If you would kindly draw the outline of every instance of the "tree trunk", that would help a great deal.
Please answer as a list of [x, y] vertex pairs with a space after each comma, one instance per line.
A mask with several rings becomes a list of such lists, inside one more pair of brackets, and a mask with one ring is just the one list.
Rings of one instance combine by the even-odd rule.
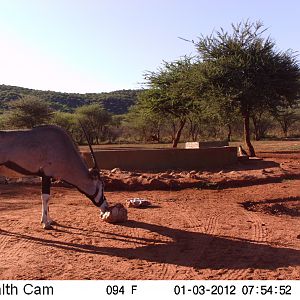
[[283, 127], [284, 137], [287, 138], [288, 136], [288, 132], [289, 126], [287, 121], [284, 121], [283, 123]]
[[252, 120], [254, 128], [254, 133], [255, 139], [256, 141], [260, 140], [259, 127], [258, 123], [260, 122], [255, 118], [257, 117], [253, 116], [252, 115]]
[[231, 141], [232, 129], [230, 124], [227, 125], [228, 129], [227, 140], [229, 143]]
[[249, 156], [251, 157], [255, 157], [255, 151], [251, 143], [250, 136], [250, 126], [249, 122], [250, 116], [249, 118], [249, 113], [247, 113], [243, 116], [244, 122], [244, 134], [245, 144], [247, 145], [249, 152]]
[[157, 134], [156, 132], [157, 139], [157, 143], [160, 143], [160, 129], [157, 129]]
[[255, 133], [254, 131], [255, 139], [255, 141], [259, 141], [261, 138], [261, 136], [258, 128], [256, 128], [254, 129]]
[[189, 139], [190, 137], [192, 141], [195, 142], [197, 141], [198, 133], [199, 129], [198, 131], [198, 125], [195, 121], [194, 123], [193, 120], [189, 118], [190, 127], [189, 130]]
[[186, 122], [186, 119], [182, 119], [181, 121], [180, 119], [180, 124], [178, 130], [177, 130], [173, 140], [173, 144], [172, 146], [173, 148], [177, 148], [177, 146], [179, 142], [182, 130], [183, 129]]

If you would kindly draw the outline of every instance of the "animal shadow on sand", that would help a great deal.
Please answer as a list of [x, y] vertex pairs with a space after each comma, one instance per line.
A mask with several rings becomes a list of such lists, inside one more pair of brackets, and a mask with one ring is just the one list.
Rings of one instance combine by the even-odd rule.
[[[262, 159], [263, 160], [249, 160], [244, 162], [240, 162], [237, 164], [233, 166], [236, 166], [232, 168], [233, 172], [235, 170], [260, 170], [270, 168], [277, 168], [281, 165], [280, 164], [274, 161], [270, 160], [266, 160]], [[228, 167], [229, 169], [231, 168], [229, 167]]]
[[[89, 245], [55, 240], [32, 236], [19, 233], [0, 230], [0, 236], [3, 235], [13, 237], [17, 239], [30, 241], [39, 245], [67, 250], [72, 252], [112, 256], [135, 260], [136, 259], [159, 263], [165, 263], [194, 268], [199, 269], [205, 268], [216, 269], [243, 269], [247, 268], [268, 269], [275, 269], [281, 267], [297, 266], [300, 265], [300, 251], [295, 249], [274, 247], [267, 244], [259, 244], [249, 240], [215, 236], [203, 233], [199, 233], [152, 224], [132, 220], [118, 225], [130, 229], [131, 235], [111, 233], [110, 239], [123, 242], [132, 240], [134, 229], [143, 229], [166, 237], [171, 240], [164, 242], [139, 236], [137, 238], [138, 242], [133, 247], [123, 248], [105, 246], [105, 239], [102, 231], [92, 231], [99, 234], [99, 241], [98, 245]], [[77, 230], [72, 234], [85, 234], [86, 230], [79, 228], [65, 226], [65, 228], [73, 228]], [[110, 233], [105, 232], [106, 236]]]
[[[269, 214], [276, 215], [287, 215], [293, 217], [300, 217], [300, 197], [298, 196], [295, 197], [293, 196], [290, 197], [264, 200], [252, 202], [253, 201], [248, 201], [240, 203], [246, 210], [251, 211], [262, 211]], [[293, 205], [290, 204], [293, 203]]]

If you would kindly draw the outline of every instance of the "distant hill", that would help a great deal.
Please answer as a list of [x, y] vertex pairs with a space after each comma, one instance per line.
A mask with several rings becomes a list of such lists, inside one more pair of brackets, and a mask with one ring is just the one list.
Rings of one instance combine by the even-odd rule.
[[65, 93], [49, 91], [43, 91], [13, 86], [5, 85], [0, 85], [0, 108], [6, 108], [8, 102], [15, 100], [24, 95], [33, 95], [50, 102], [51, 107], [57, 110], [72, 112], [76, 108], [83, 105], [98, 102], [102, 103], [105, 109], [113, 114], [123, 114], [127, 112], [130, 106], [134, 105], [136, 102], [138, 94], [141, 90], [121, 90], [104, 93], [88, 93], [84, 94], [74, 93]]

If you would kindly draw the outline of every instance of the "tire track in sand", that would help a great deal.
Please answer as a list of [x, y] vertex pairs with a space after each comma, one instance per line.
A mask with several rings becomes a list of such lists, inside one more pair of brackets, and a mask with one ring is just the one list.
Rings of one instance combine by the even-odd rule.
[[[185, 245], [187, 253], [192, 260], [189, 264], [193, 265], [193, 269], [187, 267], [184, 272], [185, 279], [192, 277], [196, 279], [199, 275], [199, 269], [201, 269], [201, 261], [205, 259], [205, 255], [206, 251], [210, 249], [211, 244], [215, 238], [214, 236], [218, 234], [218, 226], [219, 222], [220, 214], [213, 212], [213, 215], [205, 215], [205, 219], [202, 215], [198, 215], [196, 210], [187, 210], [186, 206], [180, 210], [180, 218], [183, 220], [184, 224], [183, 228], [188, 231], [192, 233], [191, 239], [185, 239], [186, 245]], [[199, 240], [201, 241], [199, 246]], [[195, 274], [191, 274], [192, 271]], [[191, 252], [189, 255], [189, 250]], [[183, 273], [181, 269], [181, 274]], [[199, 235], [199, 237], [196, 236]]]
[[[252, 248], [252, 243], [263, 244], [267, 243], [268, 239], [268, 230], [265, 224], [256, 212], [250, 212], [245, 210], [241, 213], [246, 217], [244, 221], [248, 223], [251, 222], [251, 232], [249, 232], [249, 249]], [[248, 272], [248, 269], [244, 267], [244, 268], [230, 270], [226, 275], [227, 276], [223, 279], [236, 280], [245, 279]], [[257, 262], [260, 258], [259, 252], [263, 251], [263, 249], [261, 248], [255, 252]], [[255, 261], [252, 262], [255, 263]]]
[[[173, 236], [166, 232], [166, 235], [162, 232], [157, 231], [153, 238], [157, 241], [154, 241], [154, 247], [156, 244], [159, 250], [158, 255], [158, 260], [154, 259], [154, 263], [155, 273], [155, 280], [169, 280], [176, 279], [177, 271], [177, 266], [175, 263], [174, 253], [170, 253], [169, 249], [172, 249], [172, 244], [177, 244], [177, 239]], [[176, 222], [180, 222], [178, 219], [178, 215], [176, 215], [173, 220], [176, 224]], [[166, 245], [166, 247], [163, 246]], [[168, 213], [170, 212], [165, 212]]]

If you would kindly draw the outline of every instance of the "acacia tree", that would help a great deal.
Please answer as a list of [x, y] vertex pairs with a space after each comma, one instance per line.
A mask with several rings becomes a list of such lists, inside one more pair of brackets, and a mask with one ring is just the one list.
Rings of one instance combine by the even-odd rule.
[[3, 115], [4, 121], [7, 127], [12, 128], [32, 128], [36, 126], [48, 123], [52, 116], [52, 112], [47, 102], [38, 98], [34, 96], [24, 96], [18, 100], [12, 101], [9, 105], [9, 110]]
[[245, 142], [249, 150], [250, 156], [255, 156], [255, 152], [250, 140], [250, 116], [253, 111], [267, 107], [273, 110], [279, 107], [285, 107], [295, 102], [299, 96], [299, 86], [300, 70], [295, 57], [292, 52], [280, 52], [276, 51], [274, 42], [269, 38], [263, 38], [264, 30], [261, 22], [252, 23], [248, 22], [232, 25], [232, 33], [226, 32], [222, 29], [207, 37], [202, 36], [196, 44], [197, 49], [204, 66], [208, 84], [207, 89], [210, 94], [216, 94], [221, 109], [225, 102], [227, 107], [232, 107], [240, 112], [243, 118], [244, 126], [244, 136]]
[[107, 128], [107, 138], [109, 143], [112, 143], [116, 141], [118, 137], [120, 137], [121, 136], [123, 131], [122, 122], [124, 119], [124, 115], [112, 115], [112, 119], [108, 127]]
[[83, 144], [85, 138], [80, 125], [78, 122], [78, 115], [74, 113], [55, 111], [52, 118], [51, 123], [65, 129], [72, 137], [75, 142], [79, 144]]
[[205, 101], [203, 101], [204, 109], [204, 114], [206, 117], [208, 123], [213, 123], [216, 127], [221, 126], [219, 127], [225, 128], [226, 136], [227, 141], [230, 142], [232, 138], [233, 128], [238, 121], [238, 112], [236, 108], [231, 104], [230, 99], [225, 98], [227, 96], [220, 93], [216, 87], [214, 89], [204, 92], [205, 96]]
[[153, 111], [148, 107], [144, 105], [145, 101], [140, 101], [138, 105], [131, 107], [129, 111], [125, 116], [124, 123], [126, 127], [133, 131], [135, 136], [139, 136], [140, 139], [144, 141], [155, 141], [159, 142], [161, 137], [161, 130], [163, 126], [164, 120], [160, 114]]
[[51, 122], [51, 123], [63, 128], [68, 132], [71, 133], [72, 131], [72, 127], [74, 126], [75, 122], [75, 117], [73, 113], [64, 112], [58, 111], [56, 111], [53, 115]]
[[266, 110], [260, 110], [256, 111], [254, 110], [251, 115], [251, 117], [253, 125], [254, 133], [254, 137], [256, 141], [260, 140], [266, 136], [267, 132], [267, 131], [271, 129], [273, 124], [272, 123], [272, 118], [270, 113]]
[[106, 139], [108, 125], [112, 122], [112, 118], [111, 114], [104, 109], [102, 105], [96, 103], [88, 105], [84, 105], [76, 109], [75, 114], [75, 118], [80, 121], [84, 126], [89, 139], [89, 141], [95, 141], [98, 145], [100, 141]]
[[289, 109], [278, 109], [277, 111], [273, 112], [273, 115], [276, 121], [279, 123], [282, 130], [285, 138], [287, 138], [289, 130], [292, 126], [293, 125], [300, 120], [300, 116], [294, 112], [296, 111], [291, 108], [287, 108]]
[[167, 120], [171, 119], [176, 120], [178, 125], [176, 127], [173, 139], [173, 147], [176, 148], [180, 139], [181, 134], [187, 120], [187, 116], [196, 108], [198, 99], [196, 92], [196, 79], [199, 74], [195, 72], [195, 65], [191, 58], [186, 57], [174, 62], [164, 62], [164, 65], [156, 72], [148, 72], [145, 76], [145, 78], [148, 82], [149, 88], [142, 93], [139, 99], [139, 105], [147, 107]]
[[189, 138], [194, 142], [197, 141], [200, 135], [201, 135], [203, 124], [205, 122], [205, 118], [200, 114], [194, 112], [188, 115], [189, 134]]

